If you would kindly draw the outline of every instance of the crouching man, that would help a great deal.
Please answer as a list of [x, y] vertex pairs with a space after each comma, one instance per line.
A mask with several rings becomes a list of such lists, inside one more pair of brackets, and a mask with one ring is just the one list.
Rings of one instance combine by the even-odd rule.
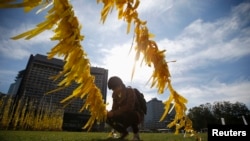
[[112, 95], [113, 101], [112, 109], [107, 113], [107, 124], [108, 124], [114, 129], [118, 132], [120, 133], [120, 135], [119, 139], [125, 139], [128, 135], [129, 134], [127, 130], [128, 127], [131, 127], [133, 131], [133, 140], [140, 140], [139, 133], [139, 125], [142, 121], [144, 117], [144, 114], [142, 114], [135, 109], [137, 109], [136, 107], [138, 104], [137, 98], [133, 90], [133, 89], [126, 88], [126, 87], [123, 82], [119, 77], [116, 76], [112, 76], [108, 81], [108, 88], [112, 90], [113, 91]]

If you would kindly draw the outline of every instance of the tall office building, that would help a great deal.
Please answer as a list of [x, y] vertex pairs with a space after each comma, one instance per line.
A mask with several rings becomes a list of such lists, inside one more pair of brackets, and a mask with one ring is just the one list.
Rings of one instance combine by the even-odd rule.
[[7, 94], [13, 96], [17, 95], [16, 94], [22, 79], [22, 76], [24, 72], [24, 70], [21, 71], [20, 70], [15, 80], [15, 82], [10, 85], [9, 89]]
[[[18, 90], [16, 94], [16, 102], [20, 98], [25, 98], [32, 99], [38, 103], [36, 104], [42, 103], [40, 102], [46, 103], [52, 105], [57, 105], [59, 108], [64, 106], [59, 102], [70, 95], [77, 86], [77, 84], [73, 84], [66, 88], [51, 94], [46, 95], [44, 94], [48, 92], [57, 88], [58, 82], [63, 79], [61, 78], [57, 81], [53, 81], [50, 77], [58, 74], [63, 69], [64, 61], [56, 58], [51, 59], [47, 59], [47, 56], [36, 54], [35, 56], [31, 55], [28, 62], [25, 70], [19, 72], [17, 80], [21, 80]], [[80, 112], [79, 111], [84, 102], [84, 99], [76, 99], [68, 104], [64, 109], [63, 130], [80, 130], [84, 125], [88, 119], [90, 115], [89, 115], [88, 111]], [[91, 75], [95, 76], [95, 83], [101, 91], [104, 100], [106, 103], [107, 86], [108, 70], [101, 68], [95, 67], [91, 67]], [[97, 128], [104, 128], [104, 123], [103, 125], [97, 125], [102, 127]]]
[[162, 122], [159, 121], [164, 111], [164, 106], [163, 102], [157, 99], [158, 98], [154, 98], [147, 102], [147, 115], [145, 116], [144, 123], [144, 129], [149, 129], [153, 130], [162, 129], [166, 128], [168, 123], [174, 118], [175, 113], [174, 109]]

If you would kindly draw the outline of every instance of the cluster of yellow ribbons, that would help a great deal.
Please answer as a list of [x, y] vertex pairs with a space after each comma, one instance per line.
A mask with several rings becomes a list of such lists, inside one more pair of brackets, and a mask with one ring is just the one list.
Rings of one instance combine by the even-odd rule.
[[25, 0], [21, 3], [12, 3], [8, 1], [1, 3], [0, 7], [11, 8], [20, 7], [24, 7], [25, 12], [27, 12], [34, 8], [38, 6], [44, 6], [41, 8], [47, 7], [49, 4], [54, 6], [49, 10], [45, 21], [37, 25], [37, 27], [33, 29], [12, 38], [13, 39], [19, 39], [21, 38], [30, 39], [33, 37], [46, 30], [49, 30], [55, 27], [54, 32], [55, 33], [51, 40], [57, 40], [60, 42], [55, 46], [54, 46], [48, 54], [48, 58], [53, 58], [55, 55], [64, 56], [65, 63], [62, 71], [58, 75], [53, 77], [54, 80], [63, 77], [63, 80], [58, 84], [59, 88], [47, 93], [51, 93], [61, 89], [69, 86], [73, 81], [80, 85], [73, 91], [73, 93], [60, 102], [64, 103], [78, 97], [84, 99], [85, 103], [80, 110], [82, 111], [86, 109], [90, 111], [91, 116], [88, 122], [84, 127], [90, 129], [96, 121], [98, 122], [102, 122], [106, 120], [106, 106], [103, 100], [101, 92], [94, 82], [94, 78], [90, 72], [90, 63], [87, 57], [86, 53], [83, 49], [80, 42], [84, 39], [84, 36], [80, 35], [80, 31], [81, 27], [78, 21], [77, 17], [75, 17], [73, 9], [68, 0], [56, 0], [52, 1], [32, 0]]
[[[101, 93], [95, 84], [93, 76], [90, 73], [90, 63], [80, 43], [85, 38], [80, 33], [81, 26], [79, 25], [77, 17], [75, 17], [73, 9], [68, 0], [25, 0], [20, 3], [14, 3], [10, 1], [4, 1], [0, 4], [0, 8], [8, 8], [23, 7], [26, 12], [38, 6], [48, 7], [50, 5], [54, 6], [49, 10], [45, 21], [36, 26], [38, 27], [12, 38], [15, 39], [24, 38], [29, 39], [37, 35], [45, 30], [49, 30], [56, 26], [55, 34], [51, 39], [54, 40], [58, 40], [59, 42], [56, 46], [52, 48], [48, 55], [50, 59], [56, 55], [64, 56], [65, 64], [62, 72], [53, 78], [55, 80], [62, 76], [65, 78], [59, 83], [59, 89], [67, 87], [73, 82], [80, 84], [73, 92], [73, 93], [62, 101], [63, 103], [76, 97], [87, 99], [81, 110], [88, 109], [91, 113], [91, 117], [84, 128], [91, 128], [95, 121], [101, 122], [105, 120], [106, 116], [106, 106], [103, 101]], [[139, 19], [137, 9], [140, 3], [140, 0], [97, 0], [98, 3], [103, 3], [103, 8], [101, 12], [101, 21], [104, 23], [109, 13], [115, 8], [118, 12], [118, 19], [122, 19], [126, 21], [128, 25], [127, 28], [127, 33], [130, 32], [131, 23], [134, 23], [135, 40], [136, 44], [134, 48], [136, 52], [135, 61], [136, 63], [139, 59], [141, 54], [143, 55], [143, 60], [150, 68], [153, 64], [154, 70], [150, 80], [152, 80], [151, 87], [157, 87], [158, 93], [162, 94], [167, 87], [170, 91], [170, 95], [168, 100], [164, 102], [165, 106], [165, 111], [160, 121], [164, 120], [170, 108], [170, 104], [174, 102], [176, 113], [174, 121], [167, 126], [172, 127], [180, 122], [185, 121], [185, 113], [187, 100], [176, 92], [172, 87], [170, 78], [171, 76], [168, 67], [168, 62], [165, 61], [165, 50], [159, 50], [155, 41], [151, 39], [154, 35], [149, 32], [145, 22]], [[181, 127], [178, 126], [177, 130]], [[133, 70], [134, 73], [135, 66]], [[182, 127], [186, 125], [183, 124]], [[55, 90], [51, 92], [57, 91]]]
[[[143, 56], [143, 60], [150, 68], [153, 64], [154, 69], [153, 73], [151, 77], [151, 87], [157, 87], [158, 93], [162, 94], [167, 87], [170, 92], [169, 99], [164, 102], [165, 106], [165, 111], [160, 120], [163, 121], [166, 117], [170, 109], [171, 103], [174, 103], [176, 113], [175, 118], [168, 126], [169, 127], [176, 126], [176, 133], [178, 133], [179, 129], [186, 124], [179, 124], [180, 122], [184, 122], [186, 121], [185, 117], [186, 107], [187, 100], [175, 91], [172, 86], [170, 77], [171, 77], [168, 67], [168, 62], [166, 62], [164, 52], [165, 54], [165, 50], [159, 50], [157, 45], [155, 41], [151, 39], [153, 37], [153, 34], [149, 33], [148, 29], [146, 25], [146, 21], [141, 20], [138, 15], [137, 9], [140, 3], [140, 0], [98, 0], [96, 1], [101, 2], [104, 4], [103, 8], [101, 12], [101, 19], [104, 23], [107, 16], [110, 11], [114, 8], [116, 8], [118, 12], [118, 19], [124, 19], [128, 23], [127, 28], [127, 33], [131, 32], [130, 31], [131, 24], [133, 21], [134, 25], [135, 40], [136, 44], [134, 48], [136, 52], [135, 62], [139, 60], [141, 53]], [[134, 72], [135, 67], [132, 71]], [[133, 78], [133, 72], [132, 75]]]

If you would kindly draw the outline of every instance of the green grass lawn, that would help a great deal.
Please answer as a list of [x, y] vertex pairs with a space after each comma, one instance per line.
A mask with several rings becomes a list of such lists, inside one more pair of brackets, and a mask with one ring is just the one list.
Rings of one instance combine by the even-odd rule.
[[[112, 139], [107, 139], [108, 137], [108, 133], [92, 132], [68, 132], [60, 131], [62, 132], [50, 131], [10, 131], [0, 130], [0, 141], [108, 141]], [[142, 141], [195, 141], [195, 137], [188, 137], [184, 138], [183, 134], [174, 135], [173, 133], [141, 133], [140, 136]], [[207, 141], [207, 134], [199, 134], [199, 135], [202, 139], [202, 141]], [[127, 139], [127, 140], [131, 140], [132, 138], [132, 133], [130, 133]]]

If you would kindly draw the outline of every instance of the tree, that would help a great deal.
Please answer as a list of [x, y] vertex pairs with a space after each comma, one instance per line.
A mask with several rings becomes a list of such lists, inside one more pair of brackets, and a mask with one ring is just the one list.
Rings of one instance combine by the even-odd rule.
[[243, 115], [248, 123], [249, 123], [250, 117], [250, 112], [248, 108], [247, 108], [245, 104], [239, 102], [233, 103], [231, 103], [227, 101], [222, 101], [224, 102], [216, 102], [212, 105], [209, 103], [199, 105], [201, 106], [191, 108], [188, 112], [188, 116], [193, 122], [193, 128], [196, 130], [200, 130], [207, 127], [208, 124], [221, 124], [221, 118], [224, 118], [226, 124], [238, 124], [243, 125], [244, 123], [242, 117]]
[[208, 126], [206, 125], [212, 123], [216, 120], [213, 114], [212, 107], [213, 106], [209, 103], [205, 103], [207, 104], [203, 104], [198, 107], [196, 107], [189, 109], [188, 117], [193, 121], [193, 128], [198, 131], [202, 129], [202, 128], [206, 128]]
[[215, 118], [221, 120], [219, 119], [224, 118], [226, 124], [244, 124], [242, 119], [242, 115], [243, 116], [249, 120], [250, 112], [248, 108], [247, 108], [245, 104], [239, 102], [233, 103], [228, 102], [230, 101], [226, 101], [222, 102], [215, 102], [213, 108], [214, 116]]

